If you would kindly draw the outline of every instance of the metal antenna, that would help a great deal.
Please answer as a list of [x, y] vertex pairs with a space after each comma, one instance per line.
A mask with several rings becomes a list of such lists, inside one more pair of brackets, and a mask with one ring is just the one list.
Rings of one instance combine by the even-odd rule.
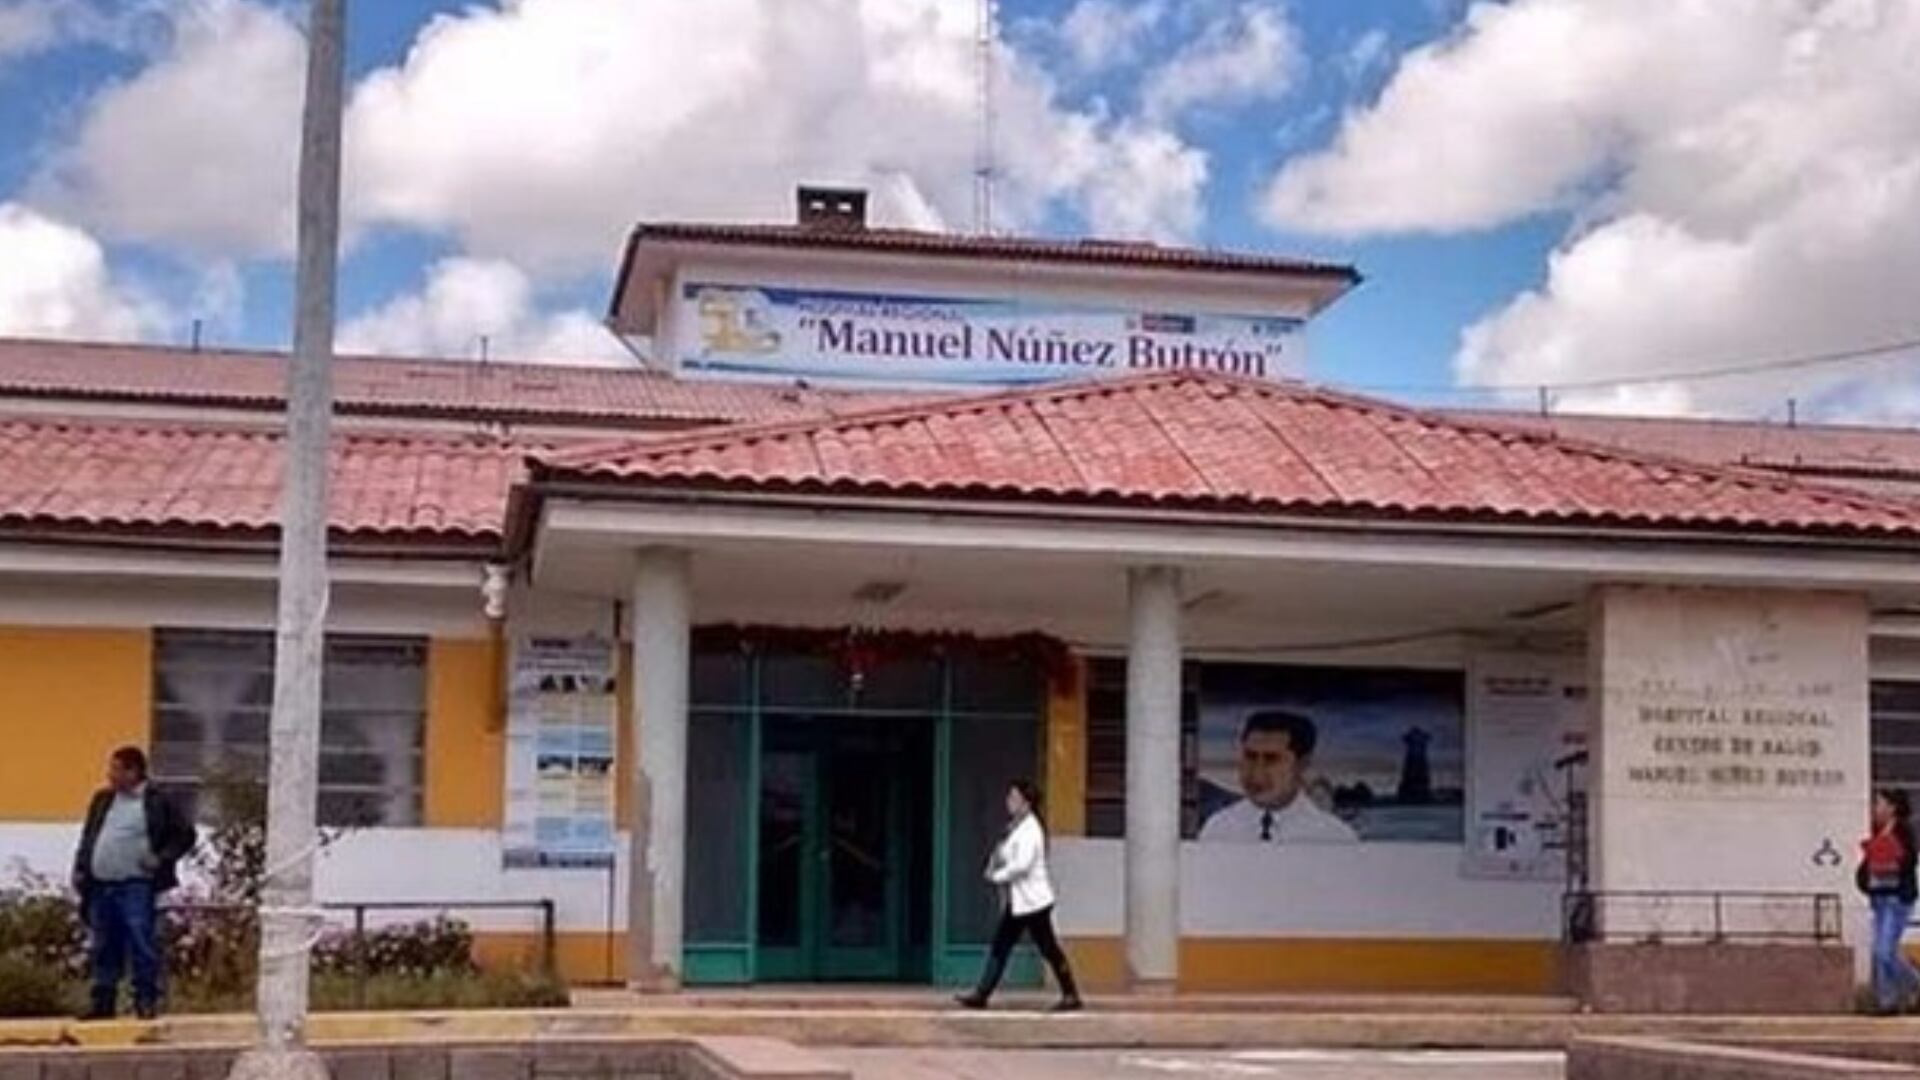
[[995, 85], [996, 0], [978, 0], [978, 20], [976, 41], [978, 90], [978, 145], [976, 149], [974, 204], [974, 227], [977, 234], [988, 235], [993, 234], [994, 192], [997, 176], [996, 151], [996, 104]]

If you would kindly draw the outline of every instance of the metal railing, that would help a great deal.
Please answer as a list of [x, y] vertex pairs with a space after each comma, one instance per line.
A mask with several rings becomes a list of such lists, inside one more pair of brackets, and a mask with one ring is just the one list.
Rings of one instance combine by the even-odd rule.
[[[532, 911], [540, 916], [540, 972], [551, 978], [557, 973], [557, 903], [550, 898], [533, 900], [441, 901], [360, 901], [324, 903], [318, 906], [326, 913], [349, 916], [353, 951], [356, 961], [354, 993], [357, 1004], [364, 1005], [371, 976], [366, 945], [370, 930], [381, 929], [369, 926], [369, 916], [381, 913], [448, 915], [458, 913]], [[230, 913], [247, 910], [246, 905], [198, 901], [164, 902], [160, 909], [163, 913], [184, 912]]]
[[1562, 938], [1572, 944], [1619, 942], [1643, 944], [1678, 943], [1703, 944], [1774, 942], [1837, 942], [1842, 936], [1842, 902], [1838, 894], [1803, 892], [1670, 890], [1633, 890], [1625, 891], [1576, 891], [1563, 897]]

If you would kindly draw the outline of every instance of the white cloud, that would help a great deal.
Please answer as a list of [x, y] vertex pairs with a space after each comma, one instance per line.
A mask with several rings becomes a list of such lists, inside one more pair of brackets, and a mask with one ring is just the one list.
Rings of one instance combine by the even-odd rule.
[[0, 65], [9, 60], [34, 55], [78, 43], [100, 44], [125, 51], [142, 51], [156, 30], [165, 25], [164, 8], [175, 0], [0, 0]]
[[184, 316], [188, 321], [199, 320], [203, 325], [203, 332], [238, 334], [242, 329], [247, 294], [245, 277], [240, 267], [230, 260], [219, 260], [197, 268], [193, 292], [187, 301]]
[[[392, 224], [450, 236], [474, 256], [507, 258], [538, 273], [609, 267], [626, 232], [639, 218], [788, 219], [793, 185], [807, 179], [869, 185], [880, 221], [921, 226], [966, 226], [970, 213], [977, 131], [974, 3], [964, 0], [516, 0], [433, 16], [401, 63], [374, 72], [353, 89], [347, 124], [348, 224]], [[231, 258], [288, 254], [304, 61], [300, 33], [281, 8], [255, 0], [184, 0], [170, 8], [171, 42], [150, 66], [100, 92], [86, 107], [74, 138], [37, 177], [34, 196], [104, 236]], [[1176, 192], [1165, 176], [1115, 173], [1144, 163], [1140, 125], [1061, 103], [1051, 77], [1027, 53], [1002, 45], [998, 89], [1001, 228], [1027, 227], [1059, 209], [1083, 215], [1093, 231], [1179, 239], [1196, 219], [1205, 172], [1185, 165], [1201, 155], [1181, 142]], [[1148, 131], [1151, 141], [1181, 141], [1172, 132]]]
[[58, 37], [58, 26], [55, 0], [0, 0], [0, 64], [10, 59], [33, 54], [53, 45]]
[[158, 325], [161, 317], [156, 305], [135, 290], [113, 280], [101, 245], [84, 231], [13, 202], [0, 203], [0, 268], [0, 335], [78, 337], [136, 340]]
[[1084, 190], [1085, 210], [1100, 234], [1116, 236], [1190, 235], [1200, 227], [1202, 210], [1191, 194], [1204, 185], [1207, 172], [1206, 156], [1163, 129], [1128, 123], [1106, 139], [1090, 134], [1068, 143], [1061, 165]]
[[187, 0], [171, 9], [171, 42], [158, 58], [129, 79], [108, 85], [89, 101], [71, 143], [56, 153], [32, 186], [36, 201], [54, 207], [107, 237], [209, 254], [284, 255], [293, 247], [293, 199], [304, 70], [304, 44], [299, 30], [278, 10], [244, 0]]
[[[871, 185], [880, 219], [968, 223], [976, 142], [975, 8], [971, 0], [641, 0], [616, 5], [579, 0], [525, 0], [438, 18], [421, 35], [403, 65], [374, 73], [355, 93], [349, 143], [351, 171], [369, 217], [452, 233], [476, 254], [507, 257], [534, 268], [606, 266], [626, 229], [640, 217], [786, 220], [795, 182], [822, 179]], [[1005, 44], [1000, 48], [997, 145], [1004, 227], [1029, 226], [1054, 206], [1082, 212], [1096, 231], [1178, 237], [1196, 214], [1199, 183], [1168, 200], [1160, 176], [1111, 174], [1138, 161], [1132, 133], [1107, 117], [1062, 106], [1049, 76], [1026, 55]], [[1131, 183], [1149, 193], [1137, 203], [1114, 197]], [[1083, 167], [1088, 155], [1099, 158], [1101, 172]]]
[[1272, 4], [1250, 0], [1219, 13], [1166, 62], [1148, 73], [1141, 93], [1142, 112], [1151, 123], [1167, 123], [1198, 107], [1243, 105], [1275, 100], [1285, 95], [1306, 64], [1296, 32], [1282, 9]]
[[[1669, 0], [1517, 0], [1473, 7], [1452, 37], [1407, 55], [1375, 104], [1350, 113], [1330, 148], [1288, 162], [1267, 194], [1266, 215], [1277, 225], [1342, 234], [1463, 231], [1497, 226], [1547, 210], [1572, 210], [1577, 224], [1554, 253], [1544, 282], [1465, 332], [1455, 366], [1462, 381], [1495, 384], [1545, 383], [1647, 375], [1815, 353], [1916, 335], [1911, 283], [1920, 277], [1920, 53], [1920, 7], [1909, 0], [1766, 0], [1750, 4], [1674, 3]], [[1568, 395], [1567, 406], [1769, 412], [1788, 394], [1841, 400], [1855, 371], [1821, 369]]]
[[1391, 39], [1386, 30], [1375, 28], [1361, 34], [1345, 52], [1341, 58], [1341, 68], [1349, 80], [1357, 81], [1368, 76], [1389, 59]]
[[479, 358], [483, 349], [491, 359], [573, 363], [613, 364], [632, 363], [615, 337], [583, 310], [541, 312], [533, 282], [523, 270], [503, 261], [454, 257], [433, 265], [421, 293], [399, 297], [344, 324], [339, 331], [341, 351], [394, 355]]
[[1168, 15], [1168, 3], [1164, 0], [1079, 0], [1060, 23], [1059, 34], [1076, 66], [1085, 71], [1100, 71], [1130, 66], [1138, 59], [1150, 36]]

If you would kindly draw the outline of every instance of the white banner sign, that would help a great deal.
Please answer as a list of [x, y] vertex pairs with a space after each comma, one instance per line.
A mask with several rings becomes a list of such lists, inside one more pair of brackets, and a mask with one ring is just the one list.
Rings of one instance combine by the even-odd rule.
[[1298, 374], [1304, 367], [1303, 320], [1297, 318], [1113, 309], [1009, 300], [893, 295], [692, 282], [681, 287], [674, 348], [683, 370], [744, 376], [797, 377], [877, 383], [1009, 386], [1083, 376], [1164, 370], [1202, 370], [1270, 380]]
[[615, 775], [618, 716], [614, 644], [597, 638], [533, 638], [516, 642], [508, 720], [504, 849], [508, 868], [587, 868], [612, 866], [615, 854]]
[[1587, 719], [1584, 661], [1581, 656], [1517, 653], [1478, 655], [1470, 667], [1467, 703], [1469, 753], [1466, 872], [1469, 876], [1553, 880], [1565, 875], [1570, 805], [1573, 793], [1585, 789]]

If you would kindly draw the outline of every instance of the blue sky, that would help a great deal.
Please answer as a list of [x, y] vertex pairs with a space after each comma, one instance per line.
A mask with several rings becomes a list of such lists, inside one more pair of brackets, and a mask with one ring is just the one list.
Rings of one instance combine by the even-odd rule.
[[[1367, 282], [1315, 324], [1311, 377], [1423, 401], [1531, 401], [1466, 388], [1636, 379], [1920, 337], [1896, 282], [1920, 270], [1920, 82], [1901, 58], [1920, 48], [1920, 17], [1905, 0], [1762, 4], [1758, 14], [1636, 0], [1048, 0], [1003, 0], [999, 151], [1008, 224], [1023, 231], [1108, 234], [1350, 260]], [[973, 141], [969, 97], [972, 0], [513, 0], [364, 0], [351, 6], [350, 239], [342, 276], [343, 337], [383, 351], [472, 355], [483, 332], [505, 353], [607, 360], [605, 341], [592, 342], [623, 231], [636, 218], [782, 218], [794, 182], [828, 178], [873, 186], [882, 217], [924, 227], [964, 227]], [[288, 209], [302, 5], [281, 0], [0, 0], [0, 235], [19, 265], [0, 274], [0, 332], [181, 340], [195, 317], [217, 343], [282, 346], [289, 329]], [[1639, 382], [1556, 393], [1567, 406], [1769, 415], [1790, 395], [1837, 414], [1908, 417], [1910, 351], [1861, 363], [1723, 379]]]

